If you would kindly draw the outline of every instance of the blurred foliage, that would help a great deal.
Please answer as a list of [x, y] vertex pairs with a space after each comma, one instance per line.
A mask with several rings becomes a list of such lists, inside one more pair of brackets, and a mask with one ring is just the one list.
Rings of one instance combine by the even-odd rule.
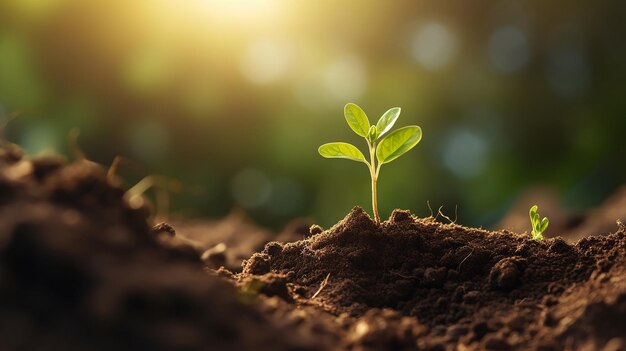
[[540, 182], [558, 189], [568, 207], [581, 208], [593, 206], [625, 180], [624, 154], [626, 57], [624, 13], [621, 2], [521, 1], [370, 1], [188, 0], [85, 1], [77, 0], [3, 0], [0, 4], [0, 117], [19, 111], [21, 116], [9, 124], [5, 136], [35, 154], [45, 151], [69, 152], [66, 140], [70, 128], [80, 128], [79, 145], [92, 160], [108, 165], [117, 154], [127, 158], [119, 170], [130, 185], [147, 174], [162, 174], [182, 181], [184, 189], [172, 197], [172, 209], [192, 215], [222, 216], [234, 207], [243, 207], [261, 223], [280, 226], [294, 216], [309, 215], [325, 226], [333, 223], [357, 203], [369, 210], [369, 180], [358, 164], [324, 161], [316, 152], [318, 144], [344, 139], [351, 134], [341, 117], [344, 103], [352, 101], [362, 106], [374, 121], [391, 106], [402, 106], [402, 125], [420, 124], [425, 136], [414, 152], [384, 169], [379, 187], [379, 207], [384, 217], [395, 207], [411, 209], [420, 216], [430, 214], [425, 201], [451, 214], [457, 204], [460, 223], [486, 226], [494, 221], [526, 187]]

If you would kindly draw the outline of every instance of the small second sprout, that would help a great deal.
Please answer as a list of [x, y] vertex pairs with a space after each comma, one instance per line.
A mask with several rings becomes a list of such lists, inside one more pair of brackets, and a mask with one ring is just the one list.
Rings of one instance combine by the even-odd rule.
[[544, 239], [543, 234], [547, 228], [549, 224], [549, 220], [545, 217], [540, 220], [540, 216], [538, 213], [538, 207], [539, 206], [535, 205], [530, 208], [529, 214], [532, 228], [531, 236], [532, 234], [532, 239], [540, 241]]

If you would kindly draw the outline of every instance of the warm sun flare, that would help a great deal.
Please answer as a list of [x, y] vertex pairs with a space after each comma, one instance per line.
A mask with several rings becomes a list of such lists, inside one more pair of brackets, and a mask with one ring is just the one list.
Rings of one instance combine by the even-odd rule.
[[165, 0], [171, 6], [194, 15], [204, 16], [215, 23], [219, 23], [227, 25], [248, 26], [256, 26], [269, 23], [275, 20], [279, 14], [281, 6], [281, 1], [275, 0], [191, 0], [182, 4], [178, 1]]

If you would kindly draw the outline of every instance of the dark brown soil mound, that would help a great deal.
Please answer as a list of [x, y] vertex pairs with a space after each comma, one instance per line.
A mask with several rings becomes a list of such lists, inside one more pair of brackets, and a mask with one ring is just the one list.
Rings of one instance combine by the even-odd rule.
[[[209, 237], [201, 224], [185, 238], [168, 224], [148, 225], [146, 210], [130, 208], [122, 189], [112, 184], [100, 166], [85, 161], [69, 164], [56, 157], [25, 159], [18, 147], [0, 147], [0, 350], [462, 350], [594, 350], [613, 351], [626, 349], [626, 227], [608, 236], [584, 238], [573, 246], [558, 238], [537, 242], [510, 232], [492, 232], [415, 218], [405, 211], [395, 211], [389, 220], [377, 227], [361, 209], [354, 209], [343, 221], [327, 231], [313, 225], [307, 239], [287, 244], [272, 242], [246, 260], [239, 275], [224, 269], [207, 269], [221, 258], [216, 246], [227, 243], [221, 262], [232, 265], [239, 257], [269, 239], [267, 231], [251, 240], [237, 240], [259, 230], [230, 218], [221, 237]], [[294, 222], [283, 238], [302, 238], [302, 222]], [[211, 264], [202, 261], [201, 252], [213, 248]]]
[[251, 302], [242, 301], [243, 297], [232, 285], [204, 271], [198, 254], [184, 246], [168, 245], [161, 232], [169, 230], [166, 225], [151, 231], [144, 211], [131, 209], [123, 198], [124, 191], [110, 184], [101, 168], [91, 162], [79, 162], [67, 165], [61, 158], [24, 159], [17, 148], [0, 149], [0, 350], [270, 350], [319, 349], [318, 342], [280, 325]]
[[265, 283], [262, 293], [279, 296], [302, 306], [315, 306], [338, 316], [359, 317], [369, 320], [361, 330], [365, 335], [375, 329], [376, 324], [385, 323], [385, 317], [373, 317], [372, 310], [389, 309], [400, 315], [413, 317], [424, 328], [412, 338], [392, 338], [383, 348], [455, 349], [461, 345], [467, 349], [540, 349], [544, 350], [579, 349], [585, 346], [595, 349], [624, 343], [626, 335], [626, 235], [623, 227], [616, 233], [605, 237], [584, 239], [572, 246], [559, 238], [538, 242], [512, 232], [493, 232], [438, 223], [430, 219], [417, 219], [404, 211], [395, 211], [389, 220], [377, 226], [362, 209], [356, 207], [345, 219], [332, 228], [302, 241], [289, 244], [271, 243], [244, 263], [243, 273], [238, 276], [240, 284], [256, 279]]

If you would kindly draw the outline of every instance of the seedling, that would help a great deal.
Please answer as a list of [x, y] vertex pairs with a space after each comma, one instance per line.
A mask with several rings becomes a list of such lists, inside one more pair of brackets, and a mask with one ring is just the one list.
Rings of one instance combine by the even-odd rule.
[[549, 224], [549, 220], [545, 217], [540, 220], [540, 216], [538, 213], [538, 207], [539, 206], [535, 205], [530, 208], [529, 214], [532, 228], [531, 236], [532, 234], [532, 239], [540, 241], [544, 239], [542, 234], [547, 228]]
[[354, 132], [365, 139], [369, 150], [369, 162], [358, 148], [348, 143], [340, 142], [327, 143], [319, 147], [318, 151], [324, 158], [342, 158], [364, 163], [369, 169], [371, 180], [373, 211], [376, 223], [380, 223], [377, 205], [377, 183], [381, 166], [396, 159], [417, 145], [423, 136], [420, 126], [409, 126], [398, 129], [386, 135], [394, 125], [402, 110], [398, 107], [394, 107], [385, 112], [375, 125], [371, 125], [364, 111], [354, 103], [347, 103], [344, 108], [344, 113], [347, 123]]

